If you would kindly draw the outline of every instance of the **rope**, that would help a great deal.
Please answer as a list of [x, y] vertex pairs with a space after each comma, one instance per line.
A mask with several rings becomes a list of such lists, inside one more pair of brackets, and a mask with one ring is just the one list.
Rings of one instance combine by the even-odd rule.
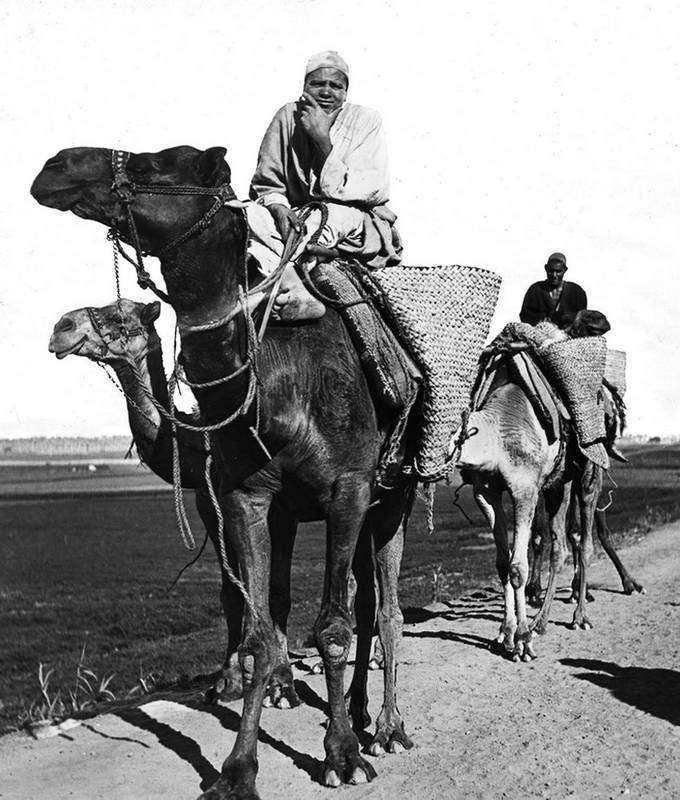
[[252, 403], [256, 393], [257, 384], [254, 378], [254, 372], [251, 365], [249, 385], [245, 399], [239, 408], [228, 417], [217, 423], [204, 426], [191, 424], [183, 421], [174, 416], [174, 414], [165, 409], [161, 403], [157, 400], [144, 384], [142, 377], [136, 365], [131, 364], [131, 369], [138, 381], [143, 392], [164, 419], [180, 428], [197, 432], [212, 432], [223, 428], [230, 424], [236, 419], [246, 413]]
[[177, 584], [186, 570], [197, 562], [203, 553], [208, 539], [208, 531], [206, 527], [205, 536], [197, 554], [186, 564], [182, 567], [171, 584], [166, 590], [167, 595]]
[[434, 531], [434, 500], [436, 488], [436, 482], [430, 482], [432, 483], [423, 484], [421, 489], [417, 491], [417, 495], [426, 504], [426, 522], [428, 535], [432, 535]]
[[210, 472], [212, 464], [212, 455], [209, 449], [209, 437], [207, 433], [204, 433], [204, 440], [209, 453], [205, 463], [205, 481], [217, 519], [217, 536], [218, 546], [221, 563], [222, 568], [227, 575], [229, 579], [239, 590], [253, 617], [257, 617], [256, 610], [252, 599], [243, 583], [235, 574], [231, 568], [228, 561], [224, 536], [224, 520], [219, 502], [216, 496], [212, 481]]
[[[176, 424], [172, 422], [172, 455], [173, 489], [175, 504], [176, 519], [181, 538], [186, 548], [191, 551], [195, 549], [195, 541], [189, 520], [186, 511], [181, 483], [181, 469]], [[174, 393], [176, 385], [176, 379], [173, 373], [168, 384], [169, 404], [170, 413], [174, 417], [175, 406], [174, 401]]]
[[614, 491], [618, 488], [618, 484], [615, 481], [611, 476], [608, 470], [605, 470], [605, 473], [612, 485], [612, 488], [608, 489], [608, 501], [605, 506], [601, 508], [598, 506], [596, 511], [604, 512], [612, 505], [614, 497]]
[[457, 508], [463, 515], [469, 523], [470, 525], [475, 526], [476, 524], [470, 517], [460, 504], [459, 501], [459, 494], [465, 485], [466, 484], [461, 484], [454, 490], [453, 506]]

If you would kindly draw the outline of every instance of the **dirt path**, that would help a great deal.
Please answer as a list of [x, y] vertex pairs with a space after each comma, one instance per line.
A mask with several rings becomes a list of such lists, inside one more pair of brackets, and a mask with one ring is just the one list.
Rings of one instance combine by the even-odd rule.
[[[678, 575], [680, 568], [680, 524], [676, 523], [650, 534], [643, 543], [621, 552], [627, 564], [648, 590], [647, 596], [624, 597], [610, 562], [601, 560], [593, 566], [593, 579], [600, 587], [590, 613], [596, 629], [587, 633], [568, 630], [573, 607], [557, 600], [547, 635], [538, 642], [539, 659], [531, 664], [515, 664], [489, 652], [488, 641], [498, 629], [501, 604], [496, 592], [479, 591], [406, 626], [400, 673], [400, 707], [416, 746], [409, 752], [373, 760], [379, 777], [369, 785], [330, 790], [317, 783], [323, 756], [324, 678], [297, 671], [304, 706], [288, 712], [264, 709], [261, 724], [259, 789], [264, 800], [283, 798], [407, 798], [414, 800], [466, 798], [680, 798], [680, 603]], [[9, 800], [57, 799], [191, 800], [213, 780], [234, 739], [239, 705], [210, 712], [193, 698], [175, 697], [171, 701], [159, 699], [125, 712], [100, 716], [53, 738], [36, 741], [18, 733], [0, 740], [0, 797]], [[381, 697], [382, 673], [371, 673], [372, 716]]]

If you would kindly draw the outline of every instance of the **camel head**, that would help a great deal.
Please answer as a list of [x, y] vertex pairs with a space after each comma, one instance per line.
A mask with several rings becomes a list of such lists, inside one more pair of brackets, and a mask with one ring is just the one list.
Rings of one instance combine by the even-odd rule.
[[[216, 187], [230, 182], [230, 169], [224, 158], [227, 149], [215, 147], [202, 151], [189, 146], [179, 146], [152, 153], [130, 153], [124, 165], [125, 183], [119, 186], [129, 195], [143, 250], [152, 253], [161, 248], [177, 235], [191, 226], [210, 208], [215, 198], [197, 195], [157, 195], [134, 191], [137, 186], [175, 186]], [[47, 161], [33, 183], [30, 193], [40, 204], [63, 211], [70, 211], [80, 217], [117, 227], [124, 239], [130, 240], [125, 206], [114, 189], [113, 151], [105, 148], [77, 147], [63, 150]]]
[[39, 203], [112, 227], [128, 245], [135, 239], [130, 223], [131, 217], [143, 251], [160, 257], [162, 271], [170, 301], [181, 320], [188, 316], [190, 323], [213, 318], [236, 300], [238, 283], [242, 276], [248, 233], [247, 222], [241, 209], [230, 207], [233, 193], [229, 184], [231, 174], [223, 147], [215, 147], [202, 151], [189, 146], [180, 146], [153, 153], [122, 153], [108, 149], [79, 147], [63, 150], [47, 162], [34, 181], [30, 192]]
[[160, 348], [160, 340], [153, 324], [159, 316], [161, 304], [157, 301], [147, 304], [121, 298], [120, 306], [115, 302], [103, 307], [89, 307], [77, 309], [64, 314], [56, 324], [49, 342], [49, 351], [54, 353], [59, 360], [72, 354], [117, 366], [133, 363], [140, 364], [150, 353]]

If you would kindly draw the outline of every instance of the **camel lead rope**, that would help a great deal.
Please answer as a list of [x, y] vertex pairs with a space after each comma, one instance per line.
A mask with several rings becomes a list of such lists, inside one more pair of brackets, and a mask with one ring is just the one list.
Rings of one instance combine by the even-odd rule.
[[221, 566], [231, 582], [238, 588], [251, 614], [256, 618], [257, 615], [253, 601], [243, 583], [235, 574], [228, 562], [224, 537], [224, 518], [213, 485], [211, 476], [212, 456], [210, 446], [210, 437], [207, 431], [203, 435], [207, 454], [205, 465], [205, 481], [217, 520], [217, 537]]
[[[176, 519], [180, 535], [186, 548], [191, 551], [195, 549], [196, 544], [186, 511], [181, 483], [181, 468], [176, 424], [172, 421], [171, 425], [172, 435], [172, 450], [173, 490], [175, 502]], [[169, 408], [171, 416], [174, 417], [174, 393], [176, 385], [176, 379], [173, 373], [169, 382]]]
[[618, 486], [618, 485], [612, 477], [609, 472], [609, 470], [605, 470], [605, 473], [612, 485], [612, 488], [608, 489], [608, 501], [604, 507], [602, 508], [596, 506], [596, 510], [600, 512], [604, 512], [612, 505], [614, 497], [614, 493]]

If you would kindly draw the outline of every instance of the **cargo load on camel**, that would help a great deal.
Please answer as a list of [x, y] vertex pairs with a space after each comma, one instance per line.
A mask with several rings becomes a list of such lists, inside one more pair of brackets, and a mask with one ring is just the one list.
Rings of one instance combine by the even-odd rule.
[[[448, 446], [452, 431], [458, 426], [463, 412], [467, 407], [480, 353], [494, 312], [501, 280], [497, 274], [478, 268], [455, 265], [421, 267], [401, 265], [370, 271], [355, 263], [333, 262], [319, 265], [310, 273], [310, 291], [340, 311], [354, 342], [374, 397], [393, 410], [396, 400], [403, 425], [413, 405], [417, 402], [415, 445], [407, 457], [407, 465], [422, 482], [433, 482], [443, 477], [448, 467]], [[420, 396], [404, 393], [406, 375], [416, 380], [421, 388]], [[387, 450], [381, 460], [381, 470], [389, 470], [391, 453]]]
[[621, 387], [625, 388], [625, 354], [608, 350], [603, 335], [578, 335], [574, 338], [547, 321], [534, 326], [522, 322], [508, 324], [484, 351], [472, 396], [471, 410], [482, 408], [492, 386], [497, 371], [502, 364], [509, 372], [512, 380], [523, 388], [543, 425], [550, 441], [565, 437], [572, 428], [579, 448], [585, 457], [604, 469], [609, 469], [609, 454], [623, 461], [614, 444], [615, 438], [620, 434], [625, 423], [625, 409]]

